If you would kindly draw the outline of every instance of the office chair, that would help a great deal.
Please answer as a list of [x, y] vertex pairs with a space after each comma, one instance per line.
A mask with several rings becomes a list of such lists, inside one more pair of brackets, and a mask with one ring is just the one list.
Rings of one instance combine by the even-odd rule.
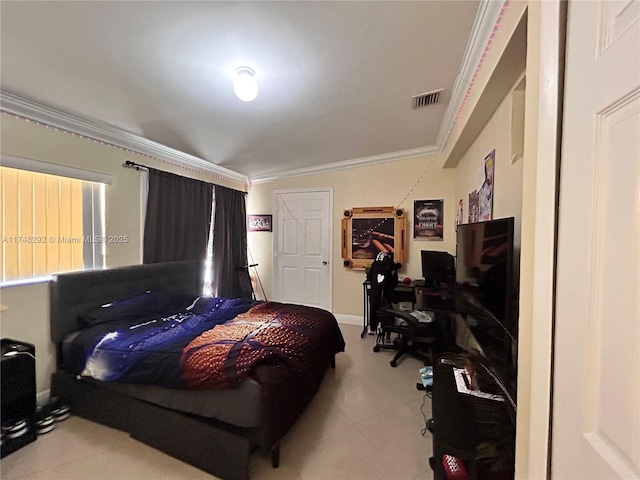
[[370, 304], [370, 324], [371, 330], [376, 332], [376, 344], [373, 348], [374, 353], [383, 350], [393, 350], [398, 351], [390, 362], [391, 367], [396, 367], [400, 358], [406, 353], [422, 360], [427, 364], [431, 361], [430, 346], [435, 337], [435, 325], [424, 321], [430, 318], [425, 313], [412, 310], [404, 310], [394, 307], [395, 299], [395, 294], [394, 290], [398, 282], [397, 270], [402, 265], [394, 262], [392, 256], [388, 253], [380, 253], [373, 262], [368, 275], [371, 286], [369, 298]]

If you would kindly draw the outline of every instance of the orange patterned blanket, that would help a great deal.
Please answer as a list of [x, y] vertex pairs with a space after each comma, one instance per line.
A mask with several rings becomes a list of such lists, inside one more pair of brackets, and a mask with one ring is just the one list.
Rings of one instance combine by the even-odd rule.
[[218, 325], [198, 336], [183, 349], [181, 361], [183, 382], [191, 389], [233, 388], [249, 375], [254, 375], [256, 366], [266, 364], [285, 367], [296, 376], [303, 376], [316, 371], [319, 362], [326, 369], [326, 360], [344, 349], [344, 343], [334, 317], [330, 313], [320, 309], [298, 305], [266, 302], [259, 304], [225, 324]]

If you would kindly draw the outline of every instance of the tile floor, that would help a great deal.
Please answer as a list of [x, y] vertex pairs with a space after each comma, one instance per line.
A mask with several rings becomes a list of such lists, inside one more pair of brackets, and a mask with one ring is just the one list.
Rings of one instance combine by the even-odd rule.
[[[387, 364], [393, 355], [391, 351], [373, 353], [374, 336], [359, 339], [361, 328], [353, 325], [340, 325], [347, 344], [346, 351], [337, 356], [335, 370], [328, 371], [320, 390], [300, 419], [282, 441], [280, 468], [272, 469], [268, 457], [258, 452], [251, 455], [251, 479], [296, 480], [359, 480], [422, 480], [434, 478], [427, 463], [432, 451], [431, 434], [420, 435], [424, 425], [421, 405], [428, 419], [431, 411], [430, 400], [415, 387], [422, 362], [406, 356], [395, 369]], [[116, 480], [207, 479], [216, 478], [134, 440], [122, 432], [73, 416], [61, 423], [51, 432], [0, 461], [0, 479], [5, 480], [91, 480], [112, 479]]]

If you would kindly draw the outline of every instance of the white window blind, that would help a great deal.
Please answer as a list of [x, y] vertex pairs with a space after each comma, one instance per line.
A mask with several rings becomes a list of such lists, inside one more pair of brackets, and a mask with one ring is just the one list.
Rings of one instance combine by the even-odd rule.
[[0, 170], [0, 201], [2, 244], [0, 259], [1, 283], [49, 276], [52, 273], [104, 267], [104, 184], [2, 166]]

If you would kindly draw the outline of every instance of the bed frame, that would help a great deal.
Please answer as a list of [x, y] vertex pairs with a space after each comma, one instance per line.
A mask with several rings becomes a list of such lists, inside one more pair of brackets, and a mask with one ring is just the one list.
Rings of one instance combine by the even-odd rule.
[[202, 278], [201, 263], [186, 261], [123, 267], [105, 270], [53, 275], [50, 290], [50, 305], [51, 339], [56, 346], [57, 369], [52, 375], [51, 395], [63, 398], [70, 406], [75, 415], [127, 432], [136, 439], [218, 477], [232, 480], [249, 478], [249, 453], [255, 445], [270, 453], [272, 466], [277, 468], [279, 461], [279, 444], [265, 445], [263, 428], [242, 428], [211, 419], [165, 408], [133, 398], [111, 389], [105, 384], [82, 380], [62, 370], [61, 343], [65, 336], [80, 329], [78, 314], [116, 299], [150, 290], [162, 290], [176, 293], [201, 294]]

